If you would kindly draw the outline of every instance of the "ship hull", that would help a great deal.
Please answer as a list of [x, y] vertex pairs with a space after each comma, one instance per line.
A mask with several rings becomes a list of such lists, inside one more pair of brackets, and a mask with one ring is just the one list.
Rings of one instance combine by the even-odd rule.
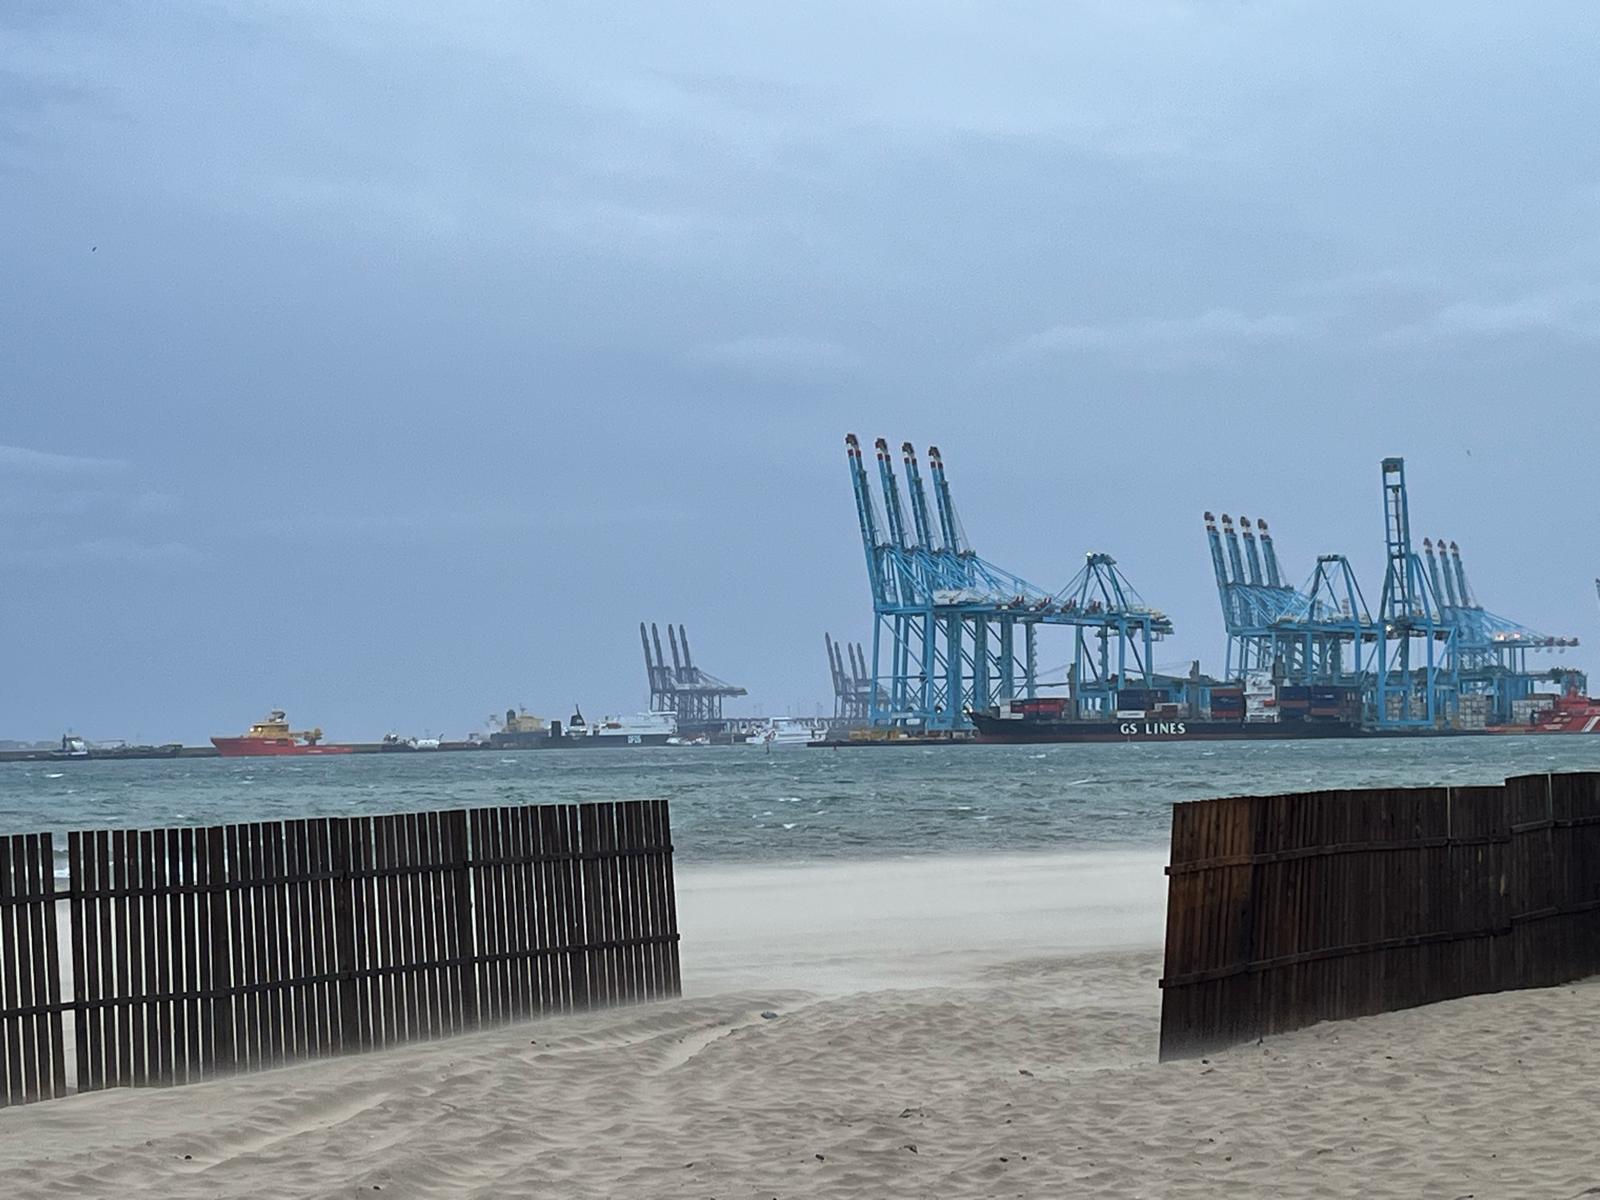
[[349, 745], [328, 745], [303, 743], [291, 739], [236, 737], [214, 737], [210, 739], [221, 757], [296, 756], [317, 756], [351, 754], [354, 748]]
[[633, 734], [557, 734], [545, 731], [534, 733], [511, 733], [497, 732], [489, 736], [488, 747], [501, 750], [610, 748], [630, 748], [644, 746], [666, 746], [674, 735], [663, 732], [653, 732]]
[[1558, 724], [1523, 726], [1492, 726], [1487, 729], [1488, 733], [1504, 735], [1550, 736], [1573, 735], [1600, 735], [1600, 712], [1581, 720]]
[[1384, 735], [1344, 721], [1246, 722], [1146, 718], [1098, 721], [1003, 718], [975, 712], [970, 716], [976, 730], [976, 741], [989, 744], [1177, 742], [1233, 740], [1315, 740], [1361, 738]]
[[88, 755], [89, 760], [137, 760], [175, 758], [179, 756], [183, 748], [181, 744], [175, 743], [157, 746], [124, 746], [108, 748], [91, 748]]

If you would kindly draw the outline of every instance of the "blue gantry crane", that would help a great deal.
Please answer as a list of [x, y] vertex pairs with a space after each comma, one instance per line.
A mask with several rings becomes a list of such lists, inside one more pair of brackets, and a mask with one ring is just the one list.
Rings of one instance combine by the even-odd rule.
[[1540, 670], [1529, 660], [1530, 653], [1561, 651], [1579, 645], [1576, 638], [1546, 634], [1485, 610], [1469, 582], [1456, 541], [1423, 539], [1423, 556], [1445, 619], [1456, 628], [1456, 655], [1462, 697], [1481, 696], [1485, 701], [1484, 715], [1491, 725], [1512, 722], [1514, 703], [1533, 695], [1539, 682], [1552, 682], [1581, 690], [1585, 684], [1579, 673], [1563, 668]]
[[1119, 688], [1152, 685], [1152, 644], [1173, 631], [1169, 618], [1145, 604], [1109, 555], [1091, 554], [1074, 580], [1056, 592], [1036, 585], [980, 557], [970, 545], [954, 504], [939, 448], [927, 450], [933, 500], [930, 505], [916, 453], [909, 441], [900, 448], [907, 482], [904, 500], [887, 440], [875, 440], [877, 490], [875, 494], [858, 440], [852, 433], [844, 439], [874, 606], [869, 718], [874, 725], [903, 725], [943, 731], [968, 728], [968, 712], [1038, 691], [1037, 638], [1041, 626], [1067, 626], [1075, 631], [1069, 695], [1079, 715], [1112, 715]]
[[1382, 460], [1382, 492], [1385, 520], [1385, 579], [1376, 618], [1371, 615], [1349, 562], [1341, 555], [1320, 555], [1310, 581], [1301, 589], [1287, 586], [1265, 522], [1218, 520], [1206, 512], [1205, 523], [1228, 638], [1227, 679], [1269, 676], [1274, 687], [1323, 686], [1359, 689], [1364, 720], [1383, 728], [1435, 728], [1461, 722], [1464, 697], [1475, 697], [1477, 723], [1509, 722], [1515, 701], [1533, 695], [1540, 681], [1557, 680], [1580, 688], [1585, 682], [1574, 671], [1537, 671], [1528, 660], [1529, 653], [1577, 646], [1577, 639], [1547, 635], [1485, 610], [1469, 586], [1456, 544], [1424, 539], [1420, 553], [1413, 543], [1403, 458]]
[[1386, 537], [1386, 570], [1378, 621], [1378, 666], [1373, 706], [1378, 724], [1399, 727], [1436, 727], [1459, 708], [1460, 674], [1458, 626], [1445, 610], [1411, 538], [1408, 501], [1403, 458], [1393, 457], [1381, 461]]
[[651, 711], [676, 713], [679, 730], [692, 733], [721, 729], [724, 699], [746, 696], [745, 687], [725, 682], [694, 664], [684, 626], [668, 624], [671, 665], [667, 666], [657, 625], [651, 622], [647, 636], [645, 622], [639, 627], [647, 670]]
[[1368, 670], [1369, 649], [1376, 643], [1376, 631], [1353, 572], [1343, 555], [1322, 555], [1303, 590], [1287, 584], [1267, 523], [1241, 516], [1237, 529], [1228, 514], [1221, 515], [1221, 526], [1209, 511], [1204, 518], [1228, 640], [1224, 677], [1232, 680], [1266, 674], [1275, 684], [1297, 686], [1358, 686]]
[[828, 657], [835, 701], [834, 716], [836, 721], [855, 724], [866, 722], [870, 715], [872, 696], [872, 678], [866, 667], [866, 657], [860, 643], [836, 642], [825, 632], [825, 649]]

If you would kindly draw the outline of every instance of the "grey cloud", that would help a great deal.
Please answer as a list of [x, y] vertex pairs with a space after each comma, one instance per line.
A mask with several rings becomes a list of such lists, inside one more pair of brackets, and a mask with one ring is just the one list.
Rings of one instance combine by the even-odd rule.
[[100, 475], [125, 471], [129, 463], [119, 459], [72, 455], [42, 451], [14, 445], [0, 445], [0, 475], [56, 477], [67, 476]]
[[184, 564], [196, 561], [202, 557], [196, 548], [178, 541], [146, 542], [131, 538], [107, 537], [35, 547], [18, 552], [16, 559], [21, 562], [47, 566], [82, 566], [105, 567]]
[[1600, 285], [1576, 284], [1552, 288], [1500, 301], [1458, 301], [1445, 306], [1425, 321], [1396, 330], [1390, 337], [1399, 342], [1444, 339], [1489, 340], [1528, 335], [1551, 335], [1579, 341], [1600, 341]]
[[832, 370], [850, 366], [855, 358], [845, 347], [834, 341], [801, 337], [772, 336], [739, 338], [697, 348], [690, 357], [697, 362], [761, 372], [787, 373], [791, 371]]
[[655, 528], [671, 526], [690, 519], [690, 513], [671, 505], [617, 505], [598, 502], [577, 508], [536, 510], [508, 507], [499, 508], [350, 512], [298, 512], [253, 520], [236, 531], [247, 539], [270, 538], [292, 544], [304, 537], [307, 529], [315, 529], [319, 536], [358, 542], [368, 538], [403, 541], [458, 540], [464, 535], [510, 535], [536, 533], [590, 533], [601, 537], [609, 527]]
[[1437, 292], [1445, 286], [1440, 277], [1432, 272], [1400, 267], [1380, 267], [1347, 272], [1326, 278], [1307, 281], [1294, 288], [1296, 294], [1307, 297], [1358, 301], [1376, 294], [1392, 293], [1421, 294]]
[[1070, 323], [1053, 326], [1014, 342], [1002, 356], [1012, 361], [1026, 361], [1055, 356], [1088, 353], [1114, 355], [1140, 364], [1169, 369], [1190, 365], [1220, 362], [1241, 348], [1303, 337], [1309, 332], [1304, 319], [1286, 315], [1252, 316], [1233, 309], [1213, 308], [1190, 318], [1149, 320], [1115, 323]]

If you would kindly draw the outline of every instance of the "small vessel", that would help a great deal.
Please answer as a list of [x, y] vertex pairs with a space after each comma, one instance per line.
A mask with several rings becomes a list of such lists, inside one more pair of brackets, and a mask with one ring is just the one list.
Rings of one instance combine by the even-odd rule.
[[442, 745], [441, 739], [432, 736], [403, 738], [394, 732], [386, 733], [379, 745], [380, 752], [403, 752], [433, 750], [439, 750]]
[[284, 710], [272, 710], [265, 720], [253, 724], [245, 734], [231, 737], [211, 737], [211, 741], [222, 757], [259, 756], [296, 756], [345, 754], [353, 753], [351, 745], [325, 745], [321, 743], [322, 731], [318, 728], [307, 731], [291, 731]]
[[66, 759], [89, 758], [89, 751], [87, 743], [83, 737], [72, 734], [63, 734], [59, 748], [50, 752], [50, 758]]
[[508, 711], [500, 728], [491, 733], [487, 744], [498, 749], [546, 749], [615, 747], [680, 744], [675, 713], [658, 711], [627, 716], [609, 716], [597, 721], [586, 721], [580, 710], [576, 708], [565, 727], [558, 720], [548, 723], [524, 712]]
[[746, 744], [776, 746], [809, 745], [824, 738], [826, 731], [800, 718], [782, 717], [770, 719], [765, 726], [744, 739]]
[[[528, 713], [525, 708], [507, 709], [503, 720], [497, 716], [490, 717], [490, 734], [484, 745], [498, 749], [519, 749], [552, 748], [565, 743], [558, 720], [549, 724], [542, 718]], [[580, 715], [573, 718], [571, 733], [582, 733], [582, 720]]]
[[137, 744], [118, 741], [93, 743], [89, 746], [88, 757], [92, 760], [127, 760], [173, 758], [180, 755], [183, 748], [180, 743], [170, 743], [155, 745]]

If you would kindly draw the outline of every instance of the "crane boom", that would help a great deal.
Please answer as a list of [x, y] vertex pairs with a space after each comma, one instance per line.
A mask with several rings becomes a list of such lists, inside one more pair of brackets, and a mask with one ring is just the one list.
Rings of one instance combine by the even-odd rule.
[[1275, 588], [1284, 586], [1273, 542], [1266, 521], [1258, 519], [1257, 525], [1267, 576], [1268, 585]]
[[906, 470], [907, 484], [916, 536], [917, 544], [931, 551], [939, 549], [933, 534], [927, 498], [917, 458], [912, 443], [908, 441], [902, 444], [903, 461]]
[[946, 550], [953, 554], [964, 555], [968, 552], [953, 505], [940, 451], [937, 446], [930, 446], [928, 452], [943, 542]]
[[898, 483], [892, 467], [892, 460], [886, 439], [880, 437], [874, 442], [886, 515], [893, 544], [899, 547], [906, 547], [908, 543]]
[[1240, 524], [1249, 569], [1250, 583], [1255, 586], [1261, 586], [1263, 581], [1260, 555], [1250, 519], [1241, 515]]

